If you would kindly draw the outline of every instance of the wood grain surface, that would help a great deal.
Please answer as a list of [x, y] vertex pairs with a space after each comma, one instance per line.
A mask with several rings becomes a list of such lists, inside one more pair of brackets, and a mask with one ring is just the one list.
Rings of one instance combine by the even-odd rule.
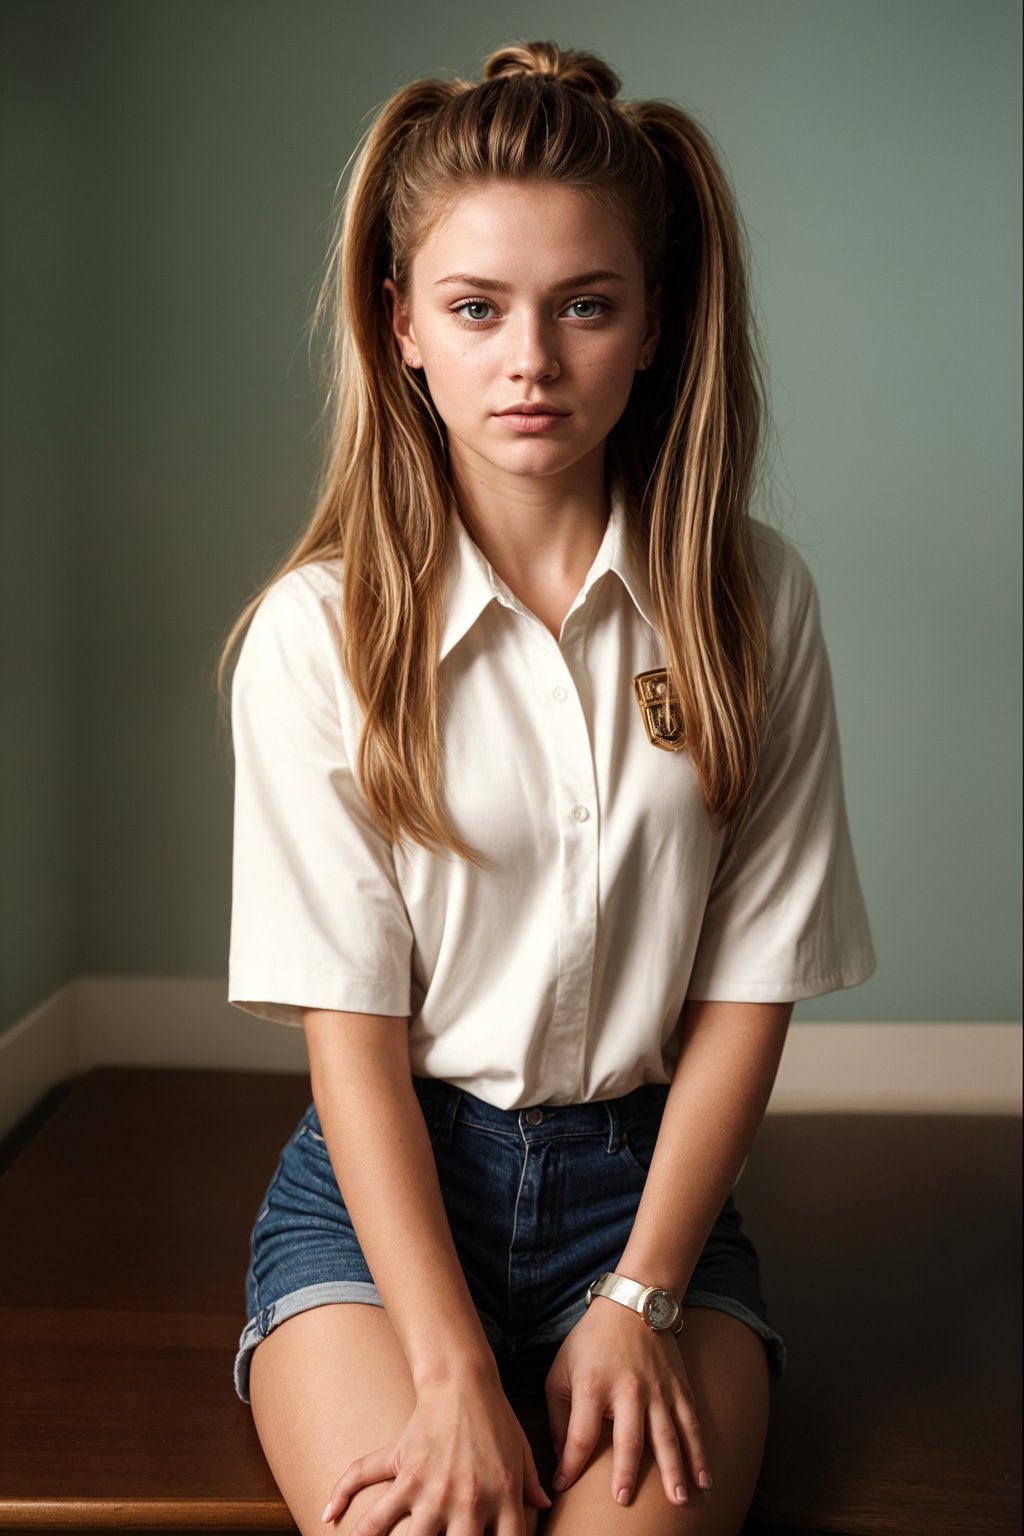
[[[7, 1144], [12, 1153], [0, 1180], [0, 1328], [0, 1531], [290, 1531], [295, 1529], [265, 1464], [247, 1407], [234, 1394], [231, 1365], [245, 1319], [243, 1286], [251, 1225], [281, 1149], [311, 1100], [309, 1078], [272, 1074], [103, 1067], [74, 1080], [45, 1122]], [[746, 1536], [829, 1533], [839, 1536], [996, 1536], [1021, 1529], [1020, 1120], [1011, 1116], [775, 1115], [764, 1120], [734, 1197], [761, 1259], [762, 1294], [788, 1349], [788, 1371], [773, 1386], [770, 1437]]]

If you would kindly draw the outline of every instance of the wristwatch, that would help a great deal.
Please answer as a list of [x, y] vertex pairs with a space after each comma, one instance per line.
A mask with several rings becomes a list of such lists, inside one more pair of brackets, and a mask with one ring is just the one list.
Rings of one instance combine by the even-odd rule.
[[616, 1301], [639, 1313], [653, 1331], [668, 1331], [677, 1336], [683, 1327], [682, 1305], [671, 1291], [660, 1287], [643, 1285], [613, 1272], [604, 1272], [588, 1287], [585, 1304], [588, 1308], [594, 1296], [603, 1296]]

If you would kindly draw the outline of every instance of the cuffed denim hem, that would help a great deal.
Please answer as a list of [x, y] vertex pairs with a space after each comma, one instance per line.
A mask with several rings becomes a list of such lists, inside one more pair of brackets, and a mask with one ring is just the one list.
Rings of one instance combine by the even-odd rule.
[[[764, 1341], [767, 1347], [770, 1376], [780, 1378], [786, 1369], [787, 1350], [781, 1336], [755, 1312], [734, 1297], [699, 1290], [687, 1290], [682, 1298], [683, 1306], [701, 1306], [722, 1311], [749, 1325]], [[488, 1339], [496, 1348], [524, 1352], [560, 1343], [578, 1323], [587, 1308], [582, 1300], [567, 1308], [542, 1328], [519, 1341], [510, 1341], [495, 1327], [483, 1319]]]
[[276, 1325], [301, 1312], [319, 1305], [338, 1302], [352, 1302], [384, 1306], [376, 1287], [371, 1283], [351, 1281], [332, 1281], [306, 1286], [289, 1293], [262, 1309], [246, 1323], [239, 1340], [239, 1346], [234, 1363], [234, 1383], [236, 1392], [243, 1403], [250, 1403], [249, 1375], [252, 1352]]
[[[249, 1372], [252, 1352], [277, 1324], [298, 1313], [322, 1304], [351, 1302], [384, 1306], [376, 1286], [362, 1282], [327, 1282], [304, 1287], [288, 1294], [258, 1312], [243, 1328], [234, 1364], [234, 1388], [241, 1401], [249, 1404]], [[781, 1336], [753, 1311], [734, 1298], [703, 1291], [687, 1291], [683, 1298], [683, 1306], [702, 1306], [722, 1311], [747, 1324], [764, 1340], [767, 1350], [770, 1375], [777, 1380], [786, 1369], [787, 1351]], [[566, 1309], [542, 1329], [515, 1344], [506, 1338], [493, 1320], [481, 1313], [481, 1322], [489, 1342], [498, 1354], [510, 1350], [515, 1354], [525, 1354], [561, 1343], [583, 1316], [586, 1304], [580, 1302]]]
[[770, 1376], [780, 1378], [786, 1369], [787, 1351], [786, 1346], [780, 1335], [752, 1310], [734, 1298], [702, 1291], [687, 1291], [683, 1298], [684, 1306], [702, 1306], [722, 1311], [749, 1325], [764, 1341], [767, 1346]]

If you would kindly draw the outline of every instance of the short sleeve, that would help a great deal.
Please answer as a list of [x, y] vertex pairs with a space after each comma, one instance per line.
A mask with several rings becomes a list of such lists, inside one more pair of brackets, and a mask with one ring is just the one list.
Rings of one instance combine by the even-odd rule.
[[769, 684], [769, 724], [753, 798], [744, 817], [727, 830], [707, 901], [687, 994], [696, 1000], [794, 1002], [860, 984], [876, 971], [876, 959], [855, 863], [845, 805], [840, 748], [830, 666], [821, 627], [819, 599], [810, 570], [798, 551], [773, 530], [777, 587], [768, 630], [775, 664]]
[[350, 766], [341, 707], [342, 671], [331, 626], [328, 598], [302, 567], [281, 577], [265, 594], [244, 637], [232, 682], [231, 711], [235, 774], [228, 1002], [260, 1017], [300, 1027], [302, 1007], [398, 1015], [409, 1014], [412, 938], [408, 916], [396, 879], [392, 845], [375, 824]]

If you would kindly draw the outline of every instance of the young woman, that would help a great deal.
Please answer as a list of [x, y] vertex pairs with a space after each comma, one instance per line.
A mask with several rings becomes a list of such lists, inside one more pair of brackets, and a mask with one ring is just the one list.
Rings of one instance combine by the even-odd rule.
[[661, 101], [619, 102], [617, 78], [599, 58], [541, 43], [506, 47], [486, 61], [482, 82], [421, 80], [384, 106], [358, 152], [318, 312], [334, 338], [326, 463], [313, 518], [286, 563], [240, 615], [224, 654], [248, 623], [232, 684], [236, 793], [229, 1001], [305, 1031], [313, 1100], [284, 1149], [255, 1219], [235, 1383], [298, 1527], [375, 1536], [737, 1532], [751, 1501], [763, 1453], [771, 1383], [786, 1359], [760, 1293], [757, 1256], [731, 1194], [772, 1090], [794, 1001], [863, 982], [876, 966], [847, 826], [832, 688], [812, 574], [786, 538], [749, 513], [764, 412], [745, 287], [743, 229], [709, 141], [687, 114]]

